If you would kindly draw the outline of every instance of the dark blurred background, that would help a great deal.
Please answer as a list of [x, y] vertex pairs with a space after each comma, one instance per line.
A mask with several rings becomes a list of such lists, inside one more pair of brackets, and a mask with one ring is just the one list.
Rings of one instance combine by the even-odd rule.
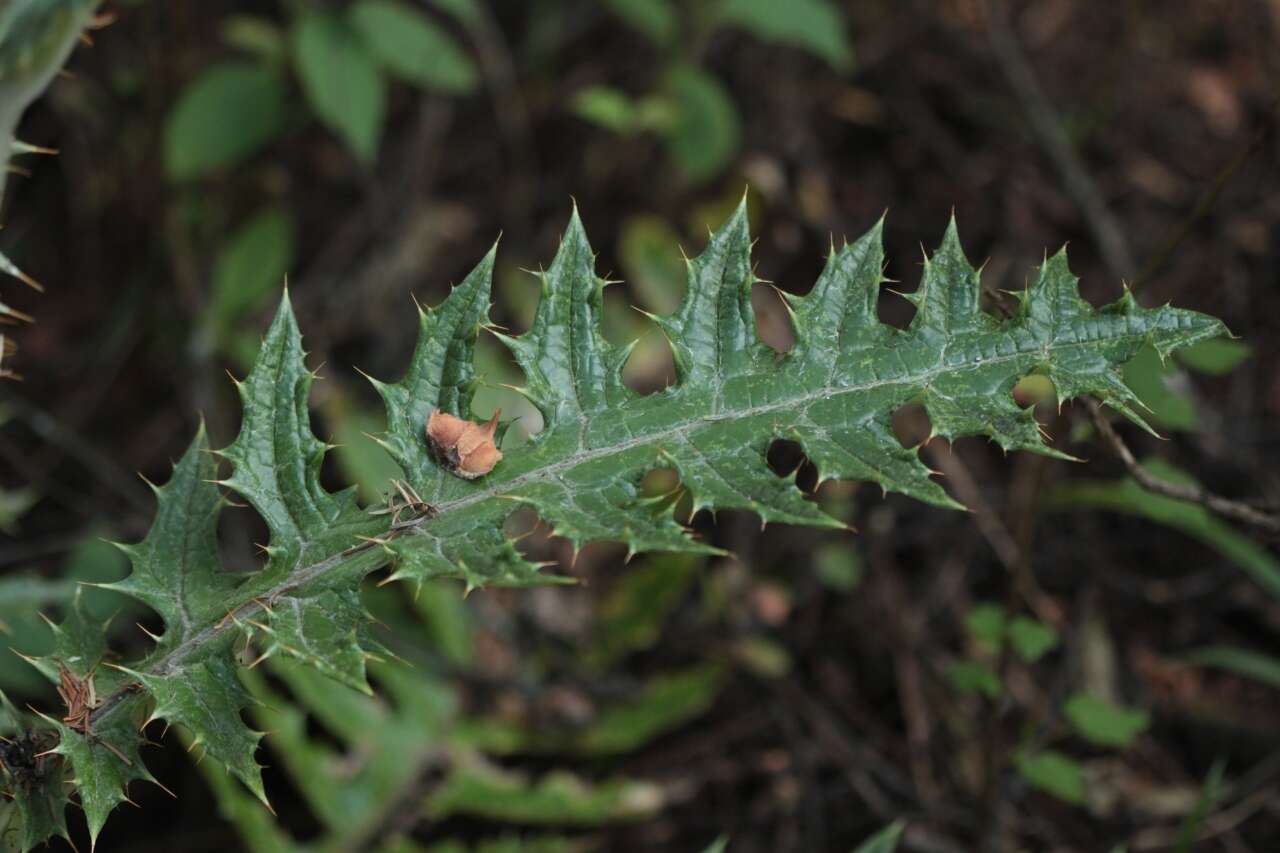
[[[161, 483], [204, 415], [215, 447], [234, 437], [239, 405], [227, 374], [244, 375], [286, 276], [313, 365], [324, 365], [312, 399], [317, 434], [344, 446], [326, 464], [330, 486], [356, 481], [373, 501], [395, 470], [363, 433], [381, 429], [376, 395], [357, 371], [397, 379], [414, 345], [413, 301], [437, 304], [501, 234], [494, 320], [517, 331], [528, 327], [538, 287], [527, 271], [549, 263], [575, 200], [611, 287], [607, 305], [610, 339], [643, 339], [627, 375], [636, 388], [659, 389], [673, 378], [664, 339], [639, 311], [671, 311], [683, 292], [681, 249], [693, 256], [747, 188], [759, 275], [786, 292], [807, 292], [832, 241], [858, 236], [884, 214], [889, 274], [908, 292], [953, 212], [995, 309], [1045, 255], [1066, 243], [1086, 299], [1109, 303], [1128, 280], [1144, 305], [1170, 303], [1219, 315], [1239, 338], [1164, 364], [1148, 352], [1129, 369], [1163, 439], [1119, 427], [1136, 454], [1229, 497], [1267, 502], [1279, 495], [1280, 336], [1280, 3], [1273, 0], [726, 2], [241, 2], [111, 2], [114, 16], [27, 114], [18, 136], [61, 154], [24, 160], [7, 186], [0, 248], [48, 287], [43, 294], [6, 287], [5, 301], [36, 317], [10, 366], [25, 378], [0, 390], [0, 574], [104, 580], [125, 571], [102, 538], [134, 542], [146, 534], [154, 499], [134, 471]], [[1002, 452], [980, 440], [929, 443], [922, 453], [974, 513], [942, 512], [856, 484], [825, 484], [816, 497], [858, 534], [769, 527], [734, 512], [694, 519], [704, 536], [737, 556], [699, 561], [654, 556], [622, 566], [622, 549], [592, 545], [567, 569], [584, 584], [523, 593], [371, 592], [375, 613], [401, 632], [402, 653], [457, 704], [449, 748], [530, 785], [449, 806], [431, 762], [371, 797], [363, 832], [347, 835], [267, 739], [268, 788], [282, 818], [273, 836], [226, 785], [189, 761], [174, 733], [147, 760], [178, 801], [154, 789], [130, 790], [142, 809], [118, 811], [99, 840], [99, 850], [367, 849], [700, 850], [724, 832], [733, 851], [844, 851], [901, 817], [904, 850], [1280, 850], [1279, 581], [1275, 544], [1188, 506], [1153, 498], [1131, 484], [1082, 405], [1038, 405], [1055, 445], [1087, 465]], [[315, 698], [277, 672], [268, 679], [331, 759], [332, 788], [369, 753]], [[484, 339], [476, 414], [531, 415], [499, 386], [520, 376], [494, 340]], [[219, 532], [229, 568], [251, 570], [266, 530], [247, 508], [226, 512]], [[791, 333], [777, 293], [759, 284], [754, 297], [764, 338], [785, 349]], [[12, 600], [0, 626], [16, 647], [43, 642], [30, 605]], [[53, 703], [17, 661], [0, 665], [0, 688], [41, 706]], [[134, 610], [117, 621], [121, 652], [145, 649]], [[924, 415], [905, 411], [896, 423], [907, 445], [928, 436]], [[568, 558], [564, 545], [536, 530], [525, 546], [548, 558]], [[911, 306], [885, 290], [881, 318], [905, 324]], [[569, 772], [576, 781], [554, 798], [532, 785]], [[805, 462], [783, 443], [771, 455], [780, 474]], [[626, 786], [618, 802], [584, 804], [614, 783]]]

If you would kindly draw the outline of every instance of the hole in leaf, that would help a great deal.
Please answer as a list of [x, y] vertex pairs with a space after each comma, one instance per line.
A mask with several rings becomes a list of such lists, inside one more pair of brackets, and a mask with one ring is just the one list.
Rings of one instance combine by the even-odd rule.
[[680, 487], [680, 479], [678, 473], [674, 468], [662, 467], [648, 471], [642, 478], [639, 487], [641, 494], [647, 497], [656, 497], [666, 495], [671, 493]]
[[930, 419], [924, 406], [918, 403], [908, 403], [895, 410], [892, 415], [892, 424], [895, 435], [904, 448], [914, 448], [928, 439], [932, 430]]
[[521, 506], [507, 516], [503, 526], [503, 533], [509, 539], [517, 539], [527, 536], [533, 532], [540, 522], [537, 512], [530, 506]]
[[1039, 373], [1031, 373], [1019, 380], [1013, 388], [1011, 393], [1016, 404], [1022, 408], [1046, 406], [1052, 409], [1056, 409], [1057, 394], [1053, 381], [1047, 376]]
[[677, 520], [688, 521], [692, 507], [692, 498], [688, 491], [682, 487], [678, 471], [669, 467], [661, 467], [650, 470], [642, 477], [638, 487], [641, 495], [646, 498], [667, 497], [674, 502], [671, 510]]
[[777, 476], [786, 477], [797, 471], [796, 481], [801, 490], [808, 492], [813, 490], [817, 482], [817, 469], [808, 459], [799, 443], [788, 439], [775, 439], [769, 446], [766, 456], [770, 468]]

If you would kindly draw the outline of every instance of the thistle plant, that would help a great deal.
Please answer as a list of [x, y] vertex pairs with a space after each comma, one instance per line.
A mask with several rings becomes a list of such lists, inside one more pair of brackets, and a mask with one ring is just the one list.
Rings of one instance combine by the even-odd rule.
[[[754, 282], [745, 202], [688, 264], [688, 291], [675, 314], [654, 317], [675, 355], [676, 383], [661, 392], [642, 396], [622, 381], [630, 347], [611, 344], [601, 332], [603, 288], [582, 223], [574, 211], [551, 266], [540, 274], [541, 298], [530, 330], [516, 337], [489, 326], [494, 250], [439, 305], [418, 314], [418, 344], [403, 378], [372, 383], [386, 404], [387, 430], [378, 440], [404, 472], [397, 512], [372, 512], [358, 504], [354, 488], [330, 493], [318, 477], [328, 445], [312, 433], [307, 404], [313, 379], [287, 294], [239, 391], [243, 409], [240, 433], [230, 445], [213, 454], [202, 428], [157, 494], [157, 516], [143, 541], [123, 546], [133, 572], [109, 587], [139, 599], [158, 612], [165, 626], [144, 658], [122, 664], [108, 662], [104, 629], [74, 607], [57, 630], [54, 653], [32, 662], [54, 682], [92, 683], [92, 711], [35, 717], [7, 708], [8, 730], [45, 741], [39, 773], [9, 774], [8, 786], [24, 816], [23, 848], [66, 830], [62, 812], [71, 791], [78, 797], [94, 839], [131, 781], [151, 780], [140, 749], [150, 721], [175, 724], [264, 803], [267, 799], [256, 757], [260, 737], [239, 716], [252, 700], [236, 670], [263, 657], [285, 657], [367, 693], [366, 661], [382, 656], [360, 601], [359, 583], [374, 570], [389, 568], [389, 579], [419, 584], [448, 577], [473, 588], [565, 582], [525, 557], [503, 529], [511, 513], [526, 506], [576, 549], [600, 540], [624, 543], [629, 554], [653, 551], [718, 553], [674, 516], [676, 495], [648, 496], [640, 483], [654, 469], [674, 469], [694, 511], [749, 510], [767, 522], [834, 528], [844, 526], [766, 462], [767, 449], [777, 438], [798, 442], [823, 480], [863, 480], [939, 507], [960, 507], [892, 431], [891, 415], [904, 404], [921, 403], [940, 437], [986, 436], [1001, 448], [1069, 458], [1047, 444], [1032, 411], [1018, 407], [1010, 392], [1030, 373], [1049, 377], [1061, 401], [1088, 393], [1145, 428], [1120, 368], [1148, 343], [1162, 355], [1227, 332], [1217, 319], [1183, 309], [1140, 307], [1128, 293], [1097, 310], [1080, 297], [1064, 251], [1045, 259], [1005, 319], [982, 310], [980, 276], [964, 255], [954, 221], [925, 265], [911, 323], [903, 330], [880, 322], [875, 307], [885, 277], [880, 225], [832, 252], [811, 293], [785, 296], [795, 334], [795, 348], [781, 354], [759, 340], [750, 297]], [[526, 377], [521, 391], [541, 413], [545, 427], [526, 444], [505, 447], [493, 469], [468, 480], [432, 451], [425, 429], [434, 412], [473, 421], [474, 345], [483, 328], [506, 344]], [[218, 562], [215, 527], [230, 493], [250, 503], [271, 530], [263, 569], [248, 576], [229, 574]]]

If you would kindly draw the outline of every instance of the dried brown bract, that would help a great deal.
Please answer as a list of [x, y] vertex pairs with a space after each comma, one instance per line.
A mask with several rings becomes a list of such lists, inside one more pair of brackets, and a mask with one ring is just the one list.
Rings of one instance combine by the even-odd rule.
[[426, 428], [428, 443], [434, 457], [450, 472], [465, 479], [474, 479], [489, 473], [502, 458], [502, 454], [494, 443], [500, 409], [486, 424], [477, 424], [437, 410], [430, 415]]
[[68, 670], [65, 666], [59, 663], [59, 679], [58, 694], [66, 706], [67, 712], [62, 721], [76, 731], [89, 734], [91, 712], [98, 704], [93, 682], [93, 674], [89, 673], [85, 678], [81, 679]]
[[59, 679], [58, 694], [66, 706], [67, 712], [62, 721], [70, 728], [83, 734], [92, 743], [99, 743], [108, 749], [127, 765], [132, 765], [132, 761], [113, 745], [106, 741], [95, 737], [91, 728], [93, 710], [99, 706], [91, 670], [83, 679], [78, 677], [59, 662]]

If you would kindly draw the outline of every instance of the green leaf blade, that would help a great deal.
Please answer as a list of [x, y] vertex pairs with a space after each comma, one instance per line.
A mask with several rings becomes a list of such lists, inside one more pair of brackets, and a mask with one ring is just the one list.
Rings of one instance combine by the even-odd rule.
[[1150, 719], [1146, 712], [1117, 706], [1092, 694], [1077, 693], [1069, 698], [1063, 710], [1068, 720], [1080, 735], [1096, 745], [1107, 747], [1124, 748], [1130, 746], [1138, 735], [1148, 727]]
[[479, 75], [473, 63], [447, 32], [419, 11], [395, 0], [361, 0], [350, 9], [349, 14], [353, 28], [359, 33], [372, 56], [392, 74], [421, 88], [455, 94], [469, 93], [476, 88]]
[[253, 757], [263, 733], [250, 730], [240, 718], [240, 711], [254, 703], [253, 698], [241, 684], [230, 660], [220, 655], [211, 655], [208, 660], [184, 665], [179, 673], [163, 675], [132, 672], [156, 702], [149, 721], [161, 719], [181, 725], [191, 733], [195, 745], [203, 747], [211, 757], [223, 764], [264, 804], [268, 803], [261, 776], [261, 768]]
[[337, 16], [315, 12], [308, 12], [298, 17], [292, 36], [294, 59], [306, 98], [318, 118], [344, 141], [358, 160], [367, 165], [375, 161], [385, 118], [385, 81], [368, 50], [346, 22]]
[[846, 35], [844, 17], [838, 7], [827, 0], [790, 0], [786, 3], [779, 3], [772, 0], [727, 0], [719, 7], [718, 14], [721, 21], [741, 28], [764, 40], [790, 45], [801, 48], [821, 58], [838, 71], [846, 71], [852, 66], [853, 52]]
[[285, 85], [278, 72], [268, 66], [241, 60], [217, 64], [207, 69], [187, 86], [167, 118], [164, 138], [166, 171], [172, 181], [185, 182], [204, 177], [245, 160], [275, 139], [283, 128]]
[[228, 597], [239, 583], [221, 567], [217, 549], [217, 522], [224, 500], [214, 482], [217, 473], [215, 459], [209, 447], [203, 424], [166, 484], [155, 489], [158, 509], [147, 537], [137, 545], [122, 546], [133, 566], [130, 576], [105, 587], [133, 596], [160, 614], [167, 627], [158, 647], [165, 652], [196, 632], [203, 625], [225, 613]]
[[357, 543], [356, 537], [371, 532], [369, 518], [356, 507], [354, 487], [332, 495], [321, 486], [318, 477], [327, 446], [312, 434], [308, 406], [309, 391], [314, 375], [305, 367], [301, 337], [286, 294], [264, 341], [259, 357], [247, 378], [236, 385], [245, 407], [239, 436], [219, 454], [232, 463], [232, 476], [221, 482], [244, 496], [262, 516], [271, 533], [265, 577], [269, 581], [276, 580], [298, 565], [322, 555], [327, 556]]
[[1017, 758], [1017, 767], [1022, 776], [1034, 787], [1066, 802], [1079, 805], [1086, 801], [1087, 787], [1084, 770], [1076, 761], [1061, 753], [1051, 750], [1047, 750], [1031, 755], [1022, 755]]
[[419, 308], [417, 344], [406, 375], [396, 384], [372, 380], [387, 409], [387, 431], [381, 439], [382, 445], [400, 466], [408, 482], [426, 499], [439, 498], [450, 488], [458, 489], [458, 480], [447, 478], [431, 458], [425, 439], [426, 424], [431, 411], [438, 410], [465, 418], [471, 416], [471, 405], [477, 383], [474, 364], [475, 344], [480, 328], [489, 322], [492, 278], [497, 249], [496, 245], [451, 293], [444, 303], [431, 310]]

